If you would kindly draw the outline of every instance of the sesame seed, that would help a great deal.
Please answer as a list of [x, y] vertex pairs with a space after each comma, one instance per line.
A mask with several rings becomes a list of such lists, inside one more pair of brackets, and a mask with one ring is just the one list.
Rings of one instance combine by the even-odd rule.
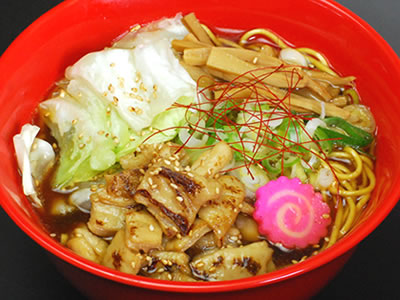
[[100, 135], [102, 135], [106, 132], [103, 130], [99, 130], [98, 133]]
[[153, 181], [151, 177], [148, 178], [148, 182], [151, 186], [153, 183]]
[[80, 145], [79, 143], [79, 148], [82, 149], [85, 147], [85, 144], [81, 143]]
[[299, 262], [296, 260], [292, 260], [292, 262], [291, 260], [292, 264], [297, 264]]
[[165, 164], [170, 165], [171, 165], [171, 162], [168, 160], [166, 159], [164, 160]]
[[131, 262], [131, 267], [134, 269], [136, 267], [136, 263], [135, 262]]
[[35, 179], [34, 184], [35, 182], [35, 186], [39, 186], [40, 183], [39, 180]]
[[140, 81], [141, 77], [141, 73], [139, 72], [137, 72], [136, 75], [135, 82], [138, 83]]
[[119, 141], [118, 137], [114, 137], [113, 139], [116, 144], [119, 144], [120, 141]]
[[325, 237], [324, 240], [327, 242], [329, 242], [330, 238], [329, 240], [329, 237]]
[[159, 273], [163, 273], [165, 271], [164, 268], [161, 268], [156, 271]]
[[153, 225], [151, 223], [149, 226], [149, 230], [152, 231], [156, 230], [155, 229]]
[[184, 201], [183, 197], [179, 196], [176, 197], [176, 198], [179, 202], [183, 202]]
[[330, 215], [328, 214], [324, 214], [321, 216], [325, 219], [329, 219], [330, 217]]
[[112, 93], [116, 92], [115, 91], [115, 89], [111, 83], [110, 83], [108, 87], [108, 90]]
[[150, 256], [146, 256], [145, 260], [150, 262], [151, 260], [152, 262], [152, 258]]
[[135, 137], [133, 136], [131, 136], [130, 139], [130, 141], [135, 141]]
[[195, 176], [191, 173], [187, 173], [188, 176], [193, 178]]
[[167, 276], [169, 280], [172, 280], [172, 276], [169, 272]]
[[194, 266], [197, 268], [202, 268], [205, 264], [205, 263], [201, 261], [199, 262]]
[[185, 169], [185, 171], [190, 172], [191, 170], [190, 166], [186, 166]]
[[220, 191], [219, 187], [216, 187], [215, 191], [218, 195], [220, 192]]
[[50, 237], [54, 237], [52, 238], [56, 237], [56, 233], [50, 233]]
[[116, 107], [118, 104], [119, 100], [115, 95], [113, 98], [113, 103]]
[[232, 236], [229, 238], [233, 241], [237, 241], [238, 239], [238, 237], [236, 236]]
[[179, 233], [178, 232], [177, 237], [178, 239], [182, 239], [182, 235]]
[[115, 67], [116, 64], [113, 62], [111, 64], [110, 62], [110, 67]]
[[144, 175], [145, 173], [144, 169], [140, 168], [142, 169], [139, 169], [139, 172]]
[[254, 64], [256, 64], [258, 61], [258, 57], [254, 57], [253, 61], [251, 62]]
[[45, 117], [49, 117], [50, 116], [50, 112], [46, 112], [44, 115]]
[[192, 237], [193, 235], [193, 230], [190, 230], [188, 234], [189, 237]]
[[134, 88], [131, 88], [131, 91], [135, 93], [137, 93], [138, 89], [136, 87], [132, 87]]
[[179, 167], [174, 167], [175, 171], [178, 172], [180, 171]]
[[153, 90], [156, 91], [157, 91], [158, 87], [155, 83], [153, 86]]
[[168, 265], [168, 261], [165, 259], [163, 259], [161, 260], [162, 264], [167, 265]]
[[136, 108], [135, 110], [136, 114], [140, 115], [141, 114], [144, 112], [139, 108]]
[[63, 98], [64, 98], [66, 94], [64, 90], [62, 89], [60, 92], [60, 97]]
[[209, 273], [213, 273], [216, 272], [216, 268], [217, 267], [214, 266], [210, 267], [209, 272]]
[[320, 245], [319, 244], [315, 244], [314, 246], [313, 244], [313, 248], [320, 248]]
[[97, 186], [95, 185], [91, 185], [90, 190], [92, 192], [98, 191], [97, 190]]
[[318, 253], [318, 251], [315, 251], [311, 254], [313, 255], [317, 255]]
[[145, 87], [143, 82], [141, 82], [140, 87], [141, 90], [145, 92], [147, 91], [147, 88]]
[[172, 183], [170, 183], [170, 186], [175, 189], [178, 189], [178, 186], [176, 184]]
[[76, 123], [79, 122], [75, 119], [72, 120], [72, 125], [78, 124]]

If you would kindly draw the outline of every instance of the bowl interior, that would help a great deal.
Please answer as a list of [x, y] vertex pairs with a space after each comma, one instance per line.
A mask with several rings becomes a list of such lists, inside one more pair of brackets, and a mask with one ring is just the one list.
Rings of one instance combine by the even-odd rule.
[[[357, 77], [357, 87], [363, 102], [371, 108], [378, 126], [377, 169], [377, 187], [362, 218], [352, 232], [333, 247], [317, 256], [302, 263], [280, 271], [234, 283], [210, 283], [207, 287], [217, 290], [248, 287], [279, 280], [314, 268], [349, 250], [377, 226], [395, 205], [400, 193], [400, 166], [395, 163], [399, 158], [400, 139], [396, 138], [397, 119], [400, 114], [399, 96], [400, 66], [399, 59], [381, 37], [363, 21], [345, 9], [329, 0], [311, 0], [295, 1], [289, 0], [273, 1], [253, 0], [250, 6], [244, 1], [222, 1], [216, 0], [194, 1], [170, 0], [166, 6], [163, 0], [121, 0], [117, 1], [97, 0], [67, 0], [32, 24], [10, 47], [0, 59], [0, 128], [1, 132], [0, 151], [3, 162], [0, 171], [0, 204], [22, 229], [46, 249], [68, 262], [96, 274], [130, 284], [163, 289], [175, 289], [183, 284], [162, 284], [150, 279], [126, 275], [97, 266], [74, 255], [51, 239], [41, 224], [28, 200], [23, 195], [13, 149], [12, 138], [24, 123], [31, 121], [36, 106], [44, 98], [55, 81], [61, 78], [66, 67], [88, 52], [101, 49], [109, 45], [114, 38], [124, 33], [134, 24], [142, 24], [164, 17], [171, 17], [179, 12], [186, 13], [194, 11], [200, 20], [212, 28], [232, 28], [244, 30], [259, 27], [269, 28], [295, 45], [312, 48], [322, 52], [342, 75], [353, 75]], [[206, 285], [192, 284], [186, 286], [188, 290], [201, 287]]]

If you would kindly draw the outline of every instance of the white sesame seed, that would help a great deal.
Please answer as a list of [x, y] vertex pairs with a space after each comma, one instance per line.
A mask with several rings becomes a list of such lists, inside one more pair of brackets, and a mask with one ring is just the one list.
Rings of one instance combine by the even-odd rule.
[[151, 223], [149, 226], [149, 230], [152, 231], [156, 230], [155, 229], [153, 225]]

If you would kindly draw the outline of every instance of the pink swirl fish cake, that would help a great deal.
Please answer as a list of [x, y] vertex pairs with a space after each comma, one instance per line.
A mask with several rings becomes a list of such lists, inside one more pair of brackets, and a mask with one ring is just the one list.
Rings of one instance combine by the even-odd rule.
[[327, 227], [331, 223], [330, 210], [329, 206], [324, 202], [320, 193], [314, 191], [313, 185], [307, 184], [302, 184], [298, 178], [289, 179], [283, 175], [276, 180], [272, 180], [257, 190], [256, 195], [255, 210], [253, 214], [254, 219], [257, 221], [260, 233], [264, 235], [273, 243], [280, 243], [286, 248], [290, 249], [297, 248], [301, 249], [313, 244], [317, 244], [321, 238], [327, 235]]

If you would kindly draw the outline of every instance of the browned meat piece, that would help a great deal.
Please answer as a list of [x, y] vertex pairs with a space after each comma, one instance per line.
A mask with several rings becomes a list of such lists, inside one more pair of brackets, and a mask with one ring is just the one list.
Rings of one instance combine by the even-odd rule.
[[[131, 204], [132, 204], [132, 199], [136, 190], [136, 189], [140, 182], [143, 176], [139, 169], [132, 169], [128, 170], [124, 170], [116, 174], [109, 175], [105, 175], [107, 193], [112, 196], [120, 198], [127, 198], [126, 202], [121, 205], [125, 206]], [[129, 204], [125, 203], [128, 202]]]
[[138, 252], [130, 250], [125, 243], [125, 230], [121, 228], [114, 237], [106, 252], [102, 261], [102, 264], [107, 267], [127, 273], [132, 274], [137, 274], [142, 266], [146, 263], [144, 256]]
[[233, 152], [229, 145], [225, 142], [220, 142], [212, 148], [202, 153], [200, 157], [193, 163], [192, 168], [193, 172], [199, 175], [207, 177], [212, 177], [223, 169], [227, 165], [230, 163], [233, 157]]
[[151, 214], [147, 212], [145, 208], [141, 206], [130, 209], [126, 214], [125, 240], [127, 247], [133, 250], [138, 251], [142, 251], [147, 252], [152, 249], [160, 249], [162, 242], [162, 231], [157, 221]]
[[155, 161], [158, 158], [169, 158], [175, 156], [177, 160], [182, 161], [185, 157], [184, 151], [179, 151], [178, 153], [174, 153], [178, 150], [179, 146], [171, 143], [164, 144], [145, 144], [140, 146], [134, 153], [126, 155], [120, 159], [120, 165], [125, 169], [146, 169], [150, 163]]
[[237, 248], [225, 248], [214, 251], [210, 253], [202, 254], [194, 258], [191, 264], [192, 272], [198, 277], [206, 281], [227, 280], [232, 280], [263, 274], [271, 270], [271, 263], [273, 250], [269, 247], [265, 241], [261, 241]]
[[176, 276], [180, 276], [187, 275], [184, 277], [191, 277], [191, 271], [189, 265], [189, 256], [185, 253], [181, 252], [165, 251], [151, 251], [151, 253], [146, 257], [147, 261], [147, 265], [141, 270], [146, 276], [157, 273], [161, 274], [162, 273], [171, 274], [171, 276], [166, 276], [172, 278]]
[[135, 202], [133, 198], [129, 198], [123, 197], [108, 193], [106, 189], [102, 188], [100, 189], [99, 189], [95, 192], [91, 194], [90, 198], [92, 203], [96, 202], [100, 202], [106, 204], [114, 206], [123, 207], [127, 207], [131, 206], [135, 204]]
[[156, 149], [157, 144], [145, 144], [143, 145], [142, 145], [134, 152], [125, 156], [121, 157], [120, 162], [121, 165], [123, 169], [142, 169], [146, 167], [157, 154]]
[[184, 252], [194, 244], [202, 237], [206, 234], [211, 231], [211, 229], [206, 222], [203, 221], [199, 219], [196, 219], [191, 229], [190, 230], [188, 235], [181, 237], [176, 237], [166, 243], [165, 250]]
[[105, 253], [108, 246], [107, 242], [102, 239], [91, 233], [85, 225], [81, 225], [83, 226], [79, 226], [73, 230], [67, 242], [67, 247], [71, 249], [74, 252], [83, 257], [87, 259], [95, 262], [100, 263]]
[[147, 170], [143, 180], [140, 184], [135, 195], [135, 201], [146, 206], [150, 213], [159, 221], [164, 233], [169, 237], [173, 237], [178, 233], [187, 235], [196, 217], [198, 210], [207, 202], [218, 198], [221, 190], [220, 185], [216, 180], [203, 177], [182, 171], [181, 167], [178, 163], [173, 166], [171, 160], [164, 159], [151, 167]]
[[237, 218], [235, 223], [238, 228], [239, 229], [244, 241], [249, 242], [254, 242], [260, 240], [260, 234], [258, 230], [258, 225], [256, 221], [251, 217], [247, 215], [243, 214], [239, 214]]
[[125, 223], [125, 215], [127, 208], [122, 207], [113, 205], [105, 204], [99, 201], [92, 201], [91, 209], [90, 218], [87, 224], [91, 232], [99, 236], [106, 237], [112, 236], [119, 230], [124, 227]]
[[243, 202], [245, 195], [245, 190], [243, 185], [236, 177], [225, 175], [218, 179], [222, 186], [222, 191], [221, 196], [217, 199], [213, 200], [199, 211], [199, 218], [205, 221], [213, 230], [219, 242], [218, 243], [221, 247], [223, 238], [234, 223], [240, 211], [240, 207]]

